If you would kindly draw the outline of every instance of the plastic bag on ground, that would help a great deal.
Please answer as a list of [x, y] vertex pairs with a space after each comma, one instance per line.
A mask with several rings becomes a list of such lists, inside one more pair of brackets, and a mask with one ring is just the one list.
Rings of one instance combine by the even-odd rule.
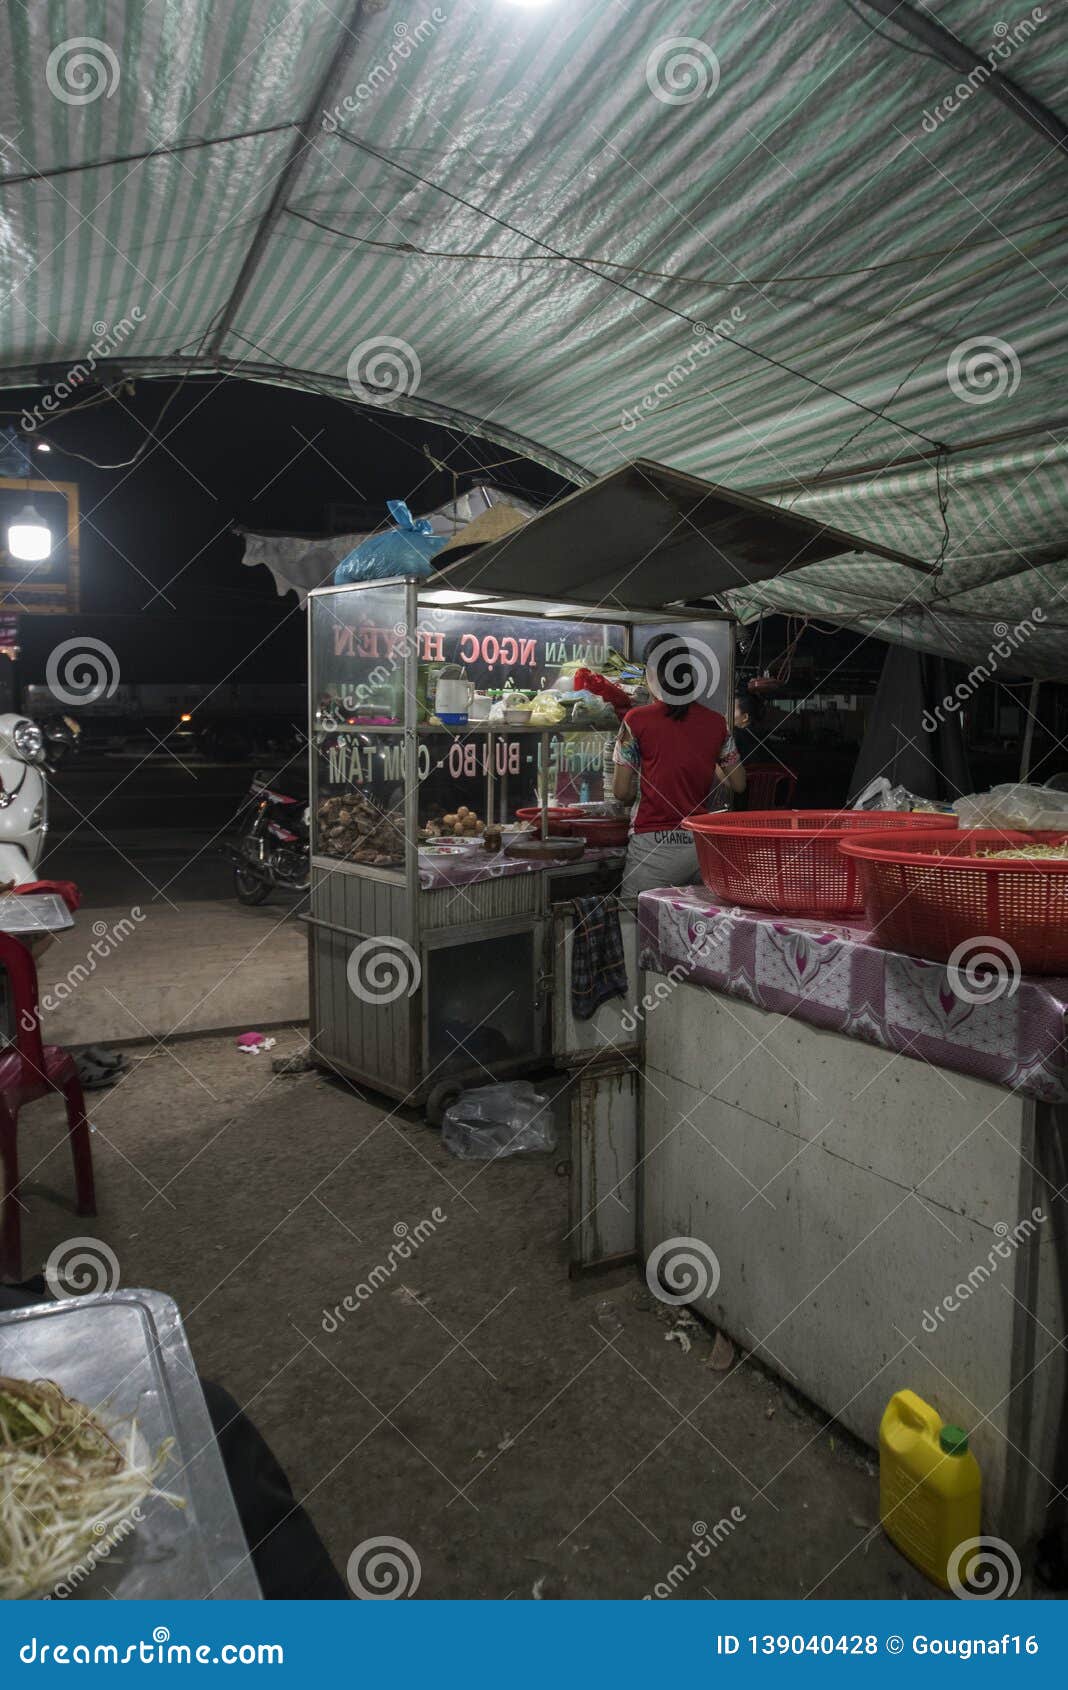
[[556, 1138], [551, 1101], [528, 1081], [515, 1081], [465, 1091], [446, 1111], [443, 1118], [442, 1139], [446, 1150], [463, 1159], [488, 1160], [522, 1153], [549, 1152], [555, 1148]]

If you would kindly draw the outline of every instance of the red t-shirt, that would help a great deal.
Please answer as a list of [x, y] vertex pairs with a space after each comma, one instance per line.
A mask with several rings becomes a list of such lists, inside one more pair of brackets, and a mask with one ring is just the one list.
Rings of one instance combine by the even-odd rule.
[[706, 808], [714, 784], [717, 761], [727, 768], [738, 759], [732, 754], [731, 737], [724, 716], [699, 704], [691, 704], [683, 720], [672, 718], [663, 702], [656, 701], [631, 709], [624, 718], [624, 728], [631, 735], [639, 757], [624, 757], [640, 769], [640, 797], [632, 831], [639, 833], [676, 830], [683, 818]]

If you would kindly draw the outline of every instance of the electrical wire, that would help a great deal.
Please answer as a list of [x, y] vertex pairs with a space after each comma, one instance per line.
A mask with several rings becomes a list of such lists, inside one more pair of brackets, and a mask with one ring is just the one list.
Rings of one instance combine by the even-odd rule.
[[[481, 460], [477, 447], [490, 444], [478, 437], [458, 443], [461, 450], [466, 450], [475, 461], [472, 467], [454, 472], [450, 466], [434, 457], [428, 445], [423, 445], [423, 453], [434, 468], [445, 474], [469, 475], [479, 478], [512, 464], [530, 464], [532, 460], [523, 456], [514, 456], [486, 464]], [[514, 476], [498, 477], [505, 490], [531, 499], [538, 504], [546, 498], [545, 490], [533, 490], [517, 482]]]
[[[455, 471], [433, 457], [426, 443], [418, 444], [388, 426], [382, 421], [380, 412], [370, 407], [361, 408], [361, 417], [407, 450], [425, 458], [437, 472], [452, 476], [453, 498], [457, 497], [458, 478], [466, 476], [476, 479], [495, 465], [483, 466], [469, 440], [459, 442], [475, 460], [475, 467]], [[304, 384], [304, 390], [318, 397], [331, 400], [347, 411], [352, 407], [332, 391], [313, 382]], [[265, 348], [252, 338], [235, 329], [230, 332], [271, 362], [270, 355]], [[545, 500], [545, 494], [521, 487], [509, 489], [531, 498], [535, 503]], [[502, 463], [531, 461], [521, 457], [513, 460], [501, 460]], [[547, 503], [561, 495], [551, 495]], [[558, 479], [566, 483], [567, 478], [559, 475]]]
[[[671, 305], [644, 294], [624, 281], [604, 276], [587, 261], [565, 254], [537, 237], [467, 200], [339, 128], [336, 136], [362, 152], [514, 234], [544, 248], [556, 258], [566, 261], [576, 268], [685, 323], [691, 328], [706, 327], [695, 318]], [[883, 413], [780, 360], [764, 352], [735, 336], [723, 335], [723, 339], [761, 361], [801, 380], [808, 385], [873, 416], [889, 421]], [[943, 443], [908, 425], [894, 422], [893, 426], [936, 448]]]
[[[361, 406], [361, 416], [407, 450], [427, 457], [434, 467], [451, 475], [455, 473], [446, 465], [440, 465], [431, 456], [425, 443], [420, 445], [387, 426], [382, 420], [381, 409]], [[476, 467], [462, 469], [455, 474], [477, 476], [497, 465], [481, 465], [471, 440], [486, 444], [479, 435], [469, 435], [467, 439], [459, 442], [459, 448], [467, 450], [475, 460]], [[339, 404], [347, 411], [353, 407], [332, 390], [306, 380], [302, 384], [302, 390]], [[251, 337], [234, 329], [231, 333], [259, 353], [269, 362], [274, 361], [267, 349]], [[518, 491], [537, 501], [545, 497], [544, 493], [520, 487]], [[565, 485], [565, 490], [573, 485], [566, 476], [552, 470], [547, 471]], [[501, 464], [512, 462], [528, 463], [534, 461], [523, 456], [510, 460], [500, 460]], [[445, 432], [450, 432], [443, 423], [431, 423]], [[552, 498], [563, 495], [553, 494]]]
[[66, 446], [56, 443], [53, 449], [64, 455], [85, 463], [97, 469], [110, 471], [131, 467], [138, 462], [150, 443], [164, 416], [190, 377], [186, 374], [178, 382], [164, 401], [150, 429], [136, 418], [138, 425], [146, 429], [144, 439], [130, 458], [114, 463], [101, 463], [89, 456]]
[[[792, 662], [798, 646], [809, 624], [809, 617], [788, 615], [786, 619], [787, 644], [778, 658], [768, 662], [766, 673], [780, 685], [784, 686], [788, 684], [792, 671]], [[791, 631], [796, 624], [797, 631], [791, 639]]]
[[[99, 393], [94, 393], [75, 403], [37, 430], [37, 434], [43, 434], [46, 428], [52, 426], [54, 422], [63, 420], [81, 410], [89, 409], [112, 400], [113, 396], [110, 391]], [[0, 416], [23, 417], [25, 413], [25, 407], [19, 410], [10, 409], [0, 409]]]
[[145, 151], [109, 155], [101, 159], [8, 175], [0, 178], [0, 191], [31, 182], [51, 180], [55, 177], [109, 168], [128, 163], [145, 162], [154, 158], [166, 158], [187, 152], [292, 130], [299, 128], [299, 124], [292, 120], [255, 129], [246, 130], [212, 138], [202, 138], [162, 145]]
[[936, 458], [936, 491], [939, 513], [943, 527], [943, 537], [939, 552], [934, 565], [934, 578], [942, 574], [949, 547], [951, 535], [948, 517], [948, 510], [950, 490], [950, 479], [948, 453], [941, 448]]
[[[114, 463], [101, 463], [89, 456], [58, 444], [55, 449], [97, 469], [109, 471], [133, 467], [145, 453], [150, 443], [156, 444], [154, 437], [164, 417], [178, 396], [194, 377], [194, 371], [184, 371], [165, 399], [152, 426], [141, 424], [139, 419], [134, 419], [145, 431], [144, 438], [130, 458]], [[191, 356], [195, 359], [202, 351], [213, 330], [219, 313], [215, 312], [199, 337]], [[109, 392], [105, 397], [114, 398], [114, 394]]]
[[[426, 249], [407, 242], [392, 243], [352, 234], [292, 207], [285, 207], [286, 214], [350, 243], [406, 256], [440, 260], [474, 261], [516, 264], [566, 262], [626, 270], [629, 274], [681, 285], [706, 287], [717, 290], [747, 289], [814, 282], [842, 280], [869, 275], [952, 255], [959, 250], [960, 243], [941, 248], [926, 249], [878, 264], [827, 272], [787, 274], [728, 281], [653, 270], [597, 256], [548, 253], [519, 255]], [[1068, 217], [1039, 220], [996, 236], [972, 241], [969, 252], [988, 245], [1000, 246], [1036, 229], [1046, 229], [1068, 224]]]
[[[935, 455], [935, 486], [938, 511], [943, 531], [939, 551], [933, 566], [932, 579], [937, 579], [943, 571], [951, 540], [951, 534], [948, 513], [950, 491], [949, 448], [939, 443]], [[870, 421], [862, 424], [825, 460], [809, 483], [820, 481], [837, 458], [872, 425]], [[925, 349], [901, 379], [886, 402], [885, 409], [888, 411], [927, 356]], [[949, 332], [954, 333], [967, 314], [967, 308], [954, 320]], [[792, 509], [800, 493], [785, 506]]]

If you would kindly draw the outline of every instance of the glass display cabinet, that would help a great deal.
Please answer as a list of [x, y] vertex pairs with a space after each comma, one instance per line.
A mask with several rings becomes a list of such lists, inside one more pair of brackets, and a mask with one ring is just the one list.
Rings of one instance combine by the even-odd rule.
[[708, 701], [726, 711], [731, 692], [731, 630], [728, 621], [692, 623], [616, 612], [610, 621], [590, 610], [436, 589], [430, 582], [400, 580], [321, 589], [309, 595], [311, 812], [310, 1039], [323, 1065], [416, 1106], [465, 1084], [521, 1073], [548, 1059], [552, 905], [587, 891], [611, 889], [617, 883], [625, 847], [590, 848], [576, 861], [520, 859], [509, 853], [518, 810], [544, 839], [554, 805], [584, 805], [593, 810], [611, 796], [612, 749], [619, 725], [611, 707], [561, 695], [563, 718], [548, 725], [529, 701], [576, 667], [617, 667], [662, 627], [688, 632], [717, 654]]

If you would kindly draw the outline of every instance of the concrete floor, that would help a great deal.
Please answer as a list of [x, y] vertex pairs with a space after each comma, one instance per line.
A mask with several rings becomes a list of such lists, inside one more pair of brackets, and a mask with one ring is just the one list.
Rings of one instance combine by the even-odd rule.
[[54, 843], [42, 873], [76, 882], [84, 898], [73, 928], [60, 934], [38, 962], [44, 1036], [52, 1042], [72, 1046], [178, 1036], [230, 1028], [257, 1029], [306, 1018], [308, 1011], [307, 930], [296, 918], [307, 901], [277, 889], [264, 904], [249, 909], [236, 901], [231, 867], [221, 855], [215, 834], [144, 829], [105, 838], [84, 828]]
[[269, 902], [252, 908], [220, 901], [153, 902], [83, 908], [76, 920], [37, 961], [44, 1039], [67, 1046], [173, 1037], [228, 1028], [257, 1029], [306, 1019], [308, 1012], [307, 930], [296, 918], [295, 900], [275, 894]]
[[[24, 1222], [27, 1274], [64, 1238], [92, 1231], [116, 1252], [124, 1285], [161, 1288], [180, 1302], [199, 1369], [231, 1389], [272, 1442], [342, 1571], [355, 1547], [373, 1536], [403, 1538], [421, 1561], [420, 1598], [530, 1597], [536, 1584], [545, 1598], [639, 1598], [691, 1561], [696, 1569], [675, 1580], [676, 1597], [930, 1597], [936, 1594], [878, 1532], [876, 1471], [868, 1455], [743, 1358], [726, 1374], [711, 1369], [712, 1338], [698, 1330], [689, 1354], [667, 1336], [674, 1317], [630, 1270], [575, 1286], [566, 1268], [566, 1183], [550, 1158], [515, 1159], [487, 1166], [454, 1161], [422, 1122], [320, 1075], [274, 1078], [266, 1058], [241, 1056], [227, 1037], [202, 1038], [142, 1051], [121, 1086], [93, 1098], [100, 1219], [80, 1222], [35, 1190], [40, 1181], [70, 1192], [70, 1170], [57, 1113], [48, 1102], [27, 1109], [21, 1123], [23, 1167], [34, 1184]], [[376, 1288], [339, 1321], [323, 1318], [379, 1266]], [[405, 1231], [422, 1239], [406, 1262], [389, 1255]], [[716, 1544], [705, 1557], [689, 1551], [721, 1521]], [[295, 1028], [277, 1050], [300, 1046]]]

